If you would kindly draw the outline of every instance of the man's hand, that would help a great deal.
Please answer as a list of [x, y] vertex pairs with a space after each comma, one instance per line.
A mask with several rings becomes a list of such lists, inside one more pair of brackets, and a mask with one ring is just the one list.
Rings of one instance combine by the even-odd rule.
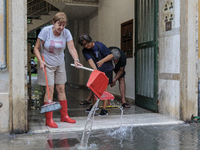
[[110, 84], [111, 87], [115, 86], [115, 82], [114, 80], [112, 84]]
[[102, 66], [104, 62], [103, 59], [97, 62], [97, 66], [100, 67]]

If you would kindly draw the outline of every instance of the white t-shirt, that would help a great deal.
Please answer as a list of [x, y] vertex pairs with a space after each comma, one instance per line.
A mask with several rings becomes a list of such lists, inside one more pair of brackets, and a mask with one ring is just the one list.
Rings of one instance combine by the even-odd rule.
[[38, 38], [45, 42], [44, 45], [43, 50], [41, 50], [41, 54], [43, 54], [45, 59], [45, 62], [50, 65], [54, 66], [58, 66], [62, 64], [64, 60], [64, 51], [66, 47], [66, 43], [72, 40], [73, 39], [71, 34], [69, 30], [65, 28], [61, 33], [61, 35], [57, 37], [53, 34], [53, 29], [52, 31], [53, 25], [49, 25], [51, 26], [47, 26], [42, 29], [38, 36]]

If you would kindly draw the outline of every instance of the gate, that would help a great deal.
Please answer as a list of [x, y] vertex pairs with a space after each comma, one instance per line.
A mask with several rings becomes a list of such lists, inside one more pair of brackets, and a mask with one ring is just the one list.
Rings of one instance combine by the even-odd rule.
[[157, 33], [158, 25], [158, 1], [156, 0], [136, 0], [136, 11], [135, 15], [136, 13], [135, 19], [136, 17], [135, 36], [135, 49], [136, 71], [135, 69], [136, 75], [135, 74], [136, 78], [135, 84], [136, 83], [135, 91], [136, 95], [135, 100], [136, 105], [154, 112], [158, 112], [157, 102], [158, 96], [158, 63], [157, 59], [158, 49]]

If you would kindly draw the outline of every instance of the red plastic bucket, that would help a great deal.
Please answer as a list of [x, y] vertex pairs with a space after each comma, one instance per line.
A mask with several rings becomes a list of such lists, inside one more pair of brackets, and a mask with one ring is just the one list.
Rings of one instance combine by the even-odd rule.
[[94, 93], [99, 99], [103, 93], [108, 85], [108, 79], [104, 72], [98, 71], [99, 70], [94, 70], [91, 74], [89, 78], [87, 83], [87, 87], [89, 87]]
[[[110, 93], [106, 91], [105, 90], [99, 99], [102, 100], [108, 100], [109, 103], [109, 100], [114, 100], [114, 96]], [[96, 95], [95, 98], [96, 99], [97, 99]], [[110, 103], [109, 104], [110, 106]]]

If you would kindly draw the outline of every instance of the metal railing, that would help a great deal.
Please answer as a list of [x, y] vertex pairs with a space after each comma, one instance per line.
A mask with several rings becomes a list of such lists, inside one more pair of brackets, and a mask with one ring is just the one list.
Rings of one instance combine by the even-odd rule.
[[86, 3], [99, 3], [99, 0], [72, 0], [73, 2]]
[[99, 0], [49, 0], [52, 1], [58, 2], [71, 3], [82, 3], [85, 4], [83, 3], [97, 4], [99, 3]]
[[30, 18], [36, 18], [40, 17], [41, 14], [48, 14], [51, 10], [51, 5], [45, 1], [41, 0], [43, 1], [39, 1], [33, 0], [29, 2], [29, 6], [27, 8], [27, 17]]
[[30, 0], [27, 2], [27, 6], [28, 5], [36, 0]]

